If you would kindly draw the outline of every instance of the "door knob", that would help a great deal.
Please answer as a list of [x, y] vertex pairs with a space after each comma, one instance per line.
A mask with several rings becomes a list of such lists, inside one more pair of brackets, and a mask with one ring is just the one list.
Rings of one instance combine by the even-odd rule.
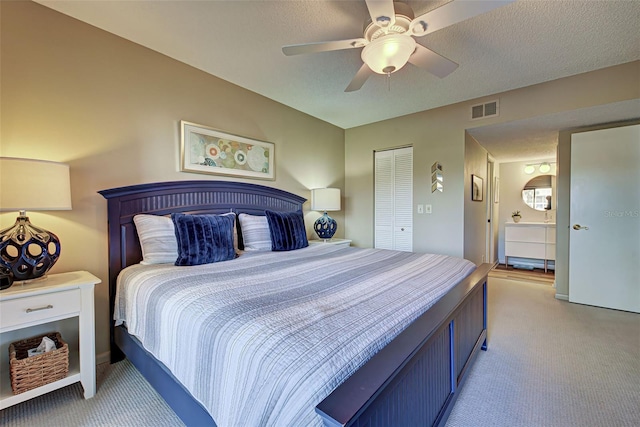
[[573, 227], [574, 230], [588, 230], [589, 228], [590, 227], [584, 226], [582, 226], [578, 224], [574, 224]]

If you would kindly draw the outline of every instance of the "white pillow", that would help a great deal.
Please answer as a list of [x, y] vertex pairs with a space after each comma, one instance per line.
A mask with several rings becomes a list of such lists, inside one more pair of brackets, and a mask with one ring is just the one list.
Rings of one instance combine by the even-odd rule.
[[[175, 228], [172, 219], [169, 217], [145, 214], [139, 214], [134, 216], [134, 221], [141, 246], [143, 260], [139, 263], [146, 265], [168, 263], [175, 263], [178, 255], [177, 239], [175, 233]], [[221, 215], [232, 215], [234, 222], [233, 241], [236, 254], [239, 254], [238, 244], [237, 229], [235, 219], [235, 213], [231, 212]]]
[[244, 251], [271, 251], [272, 247], [271, 238], [267, 218], [266, 216], [258, 216], [241, 213], [238, 217], [240, 224], [244, 245]]
[[134, 221], [141, 246], [143, 259], [140, 263], [146, 265], [150, 264], [175, 263], [178, 255], [178, 251], [174, 225], [170, 217], [159, 216], [157, 215], [140, 214], [133, 217]]

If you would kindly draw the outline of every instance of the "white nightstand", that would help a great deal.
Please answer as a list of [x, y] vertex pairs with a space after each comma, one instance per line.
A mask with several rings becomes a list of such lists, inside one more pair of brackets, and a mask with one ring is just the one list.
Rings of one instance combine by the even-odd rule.
[[[81, 381], [85, 399], [94, 397], [96, 388], [95, 339], [94, 288], [101, 280], [86, 271], [76, 271], [67, 273], [47, 275], [46, 279], [25, 284], [15, 284], [11, 287], [0, 292], [0, 410], [54, 390]], [[64, 341], [69, 345], [69, 375], [65, 378], [19, 394], [14, 395], [11, 389], [8, 348], [10, 343], [53, 331], [60, 332]]]
[[351, 242], [352, 241], [348, 239], [344, 239], [332, 238], [333, 239], [323, 240], [309, 240], [309, 244], [329, 244], [346, 246], [350, 246]]

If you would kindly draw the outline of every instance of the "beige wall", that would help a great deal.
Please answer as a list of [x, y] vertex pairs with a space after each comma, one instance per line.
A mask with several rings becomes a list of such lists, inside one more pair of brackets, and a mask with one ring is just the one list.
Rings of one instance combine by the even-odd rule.
[[[97, 354], [108, 351], [107, 228], [106, 202], [96, 191], [108, 188], [158, 181], [196, 179], [230, 179], [179, 172], [179, 123], [181, 119], [203, 124], [236, 134], [272, 142], [276, 145], [276, 181], [250, 181], [280, 188], [309, 198], [309, 188], [331, 186], [344, 189], [344, 130], [304, 114], [118, 37], [34, 3], [2, 1], [1, 7], [1, 156], [37, 158], [64, 162], [70, 164], [73, 211], [30, 214], [32, 222], [57, 233], [62, 242], [61, 258], [51, 272], [86, 269], [102, 279], [96, 294]], [[5, 213], [0, 216], [0, 226], [13, 225], [16, 213]], [[333, 215], [340, 225], [337, 236], [344, 236], [344, 218], [341, 211]], [[306, 217], [308, 228], [319, 214], [308, 211]]]
[[[357, 246], [373, 247], [373, 150], [412, 145], [414, 160], [414, 181], [413, 204], [432, 204], [433, 214], [418, 214], [414, 209], [414, 228], [413, 247], [415, 252], [436, 252], [462, 256], [463, 231], [461, 226], [463, 218], [463, 182], [464, 132], [458, 136], [459, 128], [455, 126], [457, 120], [451, 120], [456, 114], [456, 107], [445, 107], [422, 114], [411, 115], [346, 130], [345, 140], [346, 234]], [[431, 193], [431, 165], [437, 161], [443, 165], [444, 192]], [[447, 232], [441, 239], [440, 228], [446, 228]]]
[[[464, 255], [465, 199], [465, 184], [469, 178], [464, 175], [465, 130], [483, 125], [491, 125], [628, 100], [640, 98], [640, 86], [637, 79], [640, 74], [640, 61], [633, 62], [490, 96], [346, 130], [345, 139], [346, 236], [360, 246], [373, 246], [373, 181], [372, 152], [377, 149], [411, 144], [414, 148], [414, 204], [433, 204], [433, 214], [414, 215], [414, 250], [420, 252], [434, 252], [460, 256]], [[471, 105], [496, 99], [500, 99], [500, 116], [472, 122], [469, 118]], [[440, 161], [444, 167], [445, 193], [431, 193], [429, 184], [431, 163]]]

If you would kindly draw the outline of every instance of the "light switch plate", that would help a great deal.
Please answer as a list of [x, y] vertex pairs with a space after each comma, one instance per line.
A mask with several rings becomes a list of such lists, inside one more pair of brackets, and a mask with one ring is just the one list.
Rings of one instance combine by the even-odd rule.
[[426, 206], [425, 204], [426, 209], [426, 213], [429, 214], [433, 213], [432, 212], [432, 206], [431, 204], [427, 204]]
[[420, 204], [418, 204], [417, 207], [417, 213], [419, 214], [423, 214], [424, 212], [424, 205]]

